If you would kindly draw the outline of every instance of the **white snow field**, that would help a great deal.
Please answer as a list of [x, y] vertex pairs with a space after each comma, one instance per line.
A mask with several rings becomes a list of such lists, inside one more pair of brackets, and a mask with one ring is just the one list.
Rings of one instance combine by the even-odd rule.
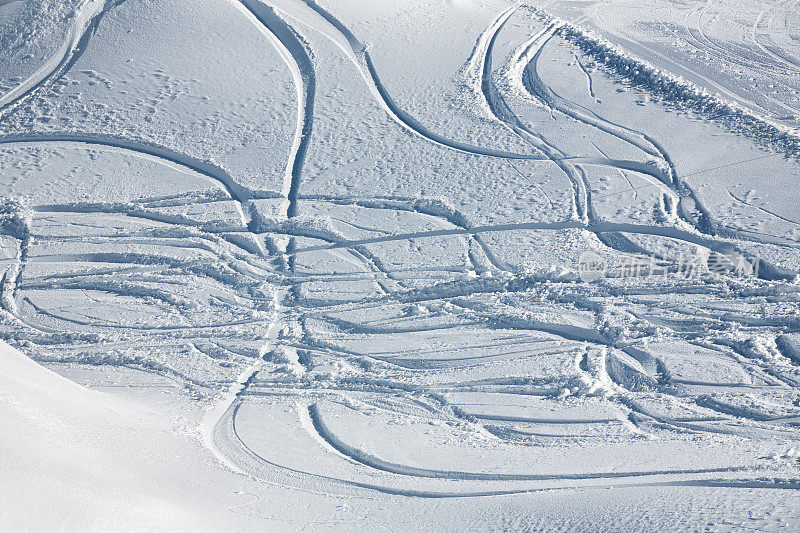
[[797, 530], [800, 526], [800, 6], [795, 0], [531, 1], [471, 0], [0, 0], [0, 508], [1, 531], [466, 531]]

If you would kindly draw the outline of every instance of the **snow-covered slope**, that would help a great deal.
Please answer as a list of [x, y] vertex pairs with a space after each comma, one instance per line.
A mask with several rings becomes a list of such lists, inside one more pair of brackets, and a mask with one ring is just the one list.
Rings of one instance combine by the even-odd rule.
[[[4, 339], [0, 402], [10, 431], [0, 441], [1, 518], [13, 527], [82, 529], [193, 528], [392, 530], [709, 528], [797, 526], [800, 424], [800, 232], [798, 142], [791, 5], [744, 7], [741, 20], [725, 20], [742, 2], [683, 4], [660, 0], [647, 10], [632, 2], [575, 2], [303, 0], [148, 0], [4, 3], [0, 2], [0, 114], [0, 337]], [[664, 31], [698, 46], [669, 45]]]
[[3, 437], [0, 441], [0, 473], [4, 487], [0, 501], [0, 522], [3, 528], [34, 531], [48, 529], [57, 524], [64, 528], [108, 529], [113, 527], [140, 528], [170, 524], [183, 527], [197, 518], [194, 510], [187, 509], [175, 491], [175, 480], [169, 478], [157, 456], [151, 456], [143, 446], [149, 439], [143, 436], [165, 431], [170, 427], [167, 422], [131, 403], [101, 393], [90, 391], [42, 367], [5, 343], [0, 343], [0, 416], [3, 426]]

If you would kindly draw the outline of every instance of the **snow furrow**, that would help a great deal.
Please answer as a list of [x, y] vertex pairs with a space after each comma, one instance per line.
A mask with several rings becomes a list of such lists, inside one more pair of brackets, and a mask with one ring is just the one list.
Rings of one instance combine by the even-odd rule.
[[[563, 153], [549, 144], [539, 135], [526, 128], [506, 103], [503, 97], [497, 90], [492, 80], [492, 55], [497, 38], [506, 23], [517, 8], [513, 7], [505, 11], [495, 20], [479, 43], [477, 49], [482, 56], [481, 81], [481, 90], [485, 101], [494, 116], [508, 127], [518, 136], [543, 153], [547, 158], [555, 163], [567, 177], [573, 185], [574, 193], [574, 214], [581, 221], [588, 222], [589, 218], [588, 195], [586, 185], [577, 172], [572, 166], [563, 162]], [[550, 26], [540, 33], [538, 38], [546, 41], [546, 35], [554, 30], [554, 26]], [[485, 45], [481, 45], [481, 41], [486, 41]]]
[[0, 138], [0, 145], [19, 144], [70, 143], [92, 147], [107, 147], [130, 151], [142, 155], [157, 159], [168, 164], [178, 165], [192, 171], [207, 177], [223, 186], [233, 200], [240, 204], [242, 217], [250, 211], [245, 207], [253, 195], [250, 190], [242, 186], [229, 174], [221, 168], [209, 162], [173, 150], [153, 143], [148, 143], [104, 135], [65, 132], [61, 133], [40, 133], [7, 135]]
[[740, 472], [752, 469], [748, 466], [699, 469], [641, 471], [617, 472], [597, 472], [582, 474], [498, 474], [428, 469], [409, 466], [388, 462], [347, 444], [331, 432], [323, 421], [317, 404], [311, 404], [308, 408], [309, 415], [313, 423], [314, 428], [323, 440], [343, 455], [371, 468], [395, 474], [414, 477], [460, 480], [504, 481], [529, 481], [607, 479], [624, 478], [665, 475], [704, 474], [726, 472]]
[[252, 20], [266, 30], [265, 34], [280, 52], [285, 62], [291, 71], [296, 85], [298, 100], [298, 110], [297, 125], [290, 159], [287, 169], [287, 179], [284, 188], [284, 193], [288, 201], [286, 213], [288, 218], [296, 217], [298, 209], [298, 197], [302, 179], [303, 167], [311, 138], [313, 125], [316, 79], [313, 65], [305, 44], [295, 30], [286, 23], [276, 12], [274, 8], [266, 5], [259, 0], [230, 0], [236, 5], [242, 7]]

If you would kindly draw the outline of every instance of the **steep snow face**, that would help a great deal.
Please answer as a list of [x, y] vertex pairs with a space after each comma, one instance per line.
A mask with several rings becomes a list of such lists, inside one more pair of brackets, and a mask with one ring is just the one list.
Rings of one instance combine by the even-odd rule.
[[[72, 508], [84, 511], [75, 525], [103, 529], [118, 514], [131, 526], [180, 525], [374, 530], [377, 525], [433, 529], [567, 527], [672, 527], [679, 515], [689, 529], [713, 525], [797, 525], [800, 365], [798, 361], [800, 234], [798, 138], [794, 122], [758, 100], [763, 90], [736, 91], [712, 60], [695, 64], [611, 31], [597, 3], [513, 5], [499, 1], [396, 2], [288, 0], [128, 0], [75, 4], [67, 25], [54, 11], [0, 11], [26, 19], [51, 52], [15, 79], [12, 62], [0, 76], [14, 81], [0, 97], [0, 305], [0, 335], [26, 355], [81, 383], [126, 397], [125, 401], [77, 387], [5, 348], [9, 371], [0, 389], [13, 434], [0, 444], [14, 459], [2, 473], [0, 487], [17, 487], [2, 518], [19, 525], [29, 508], [43, 508], [66, 487], [78, 487], [51, 521], [60, 524]], [[38, 496], [25, 476], [43, 479], [56, 469], [52, 491]], [[627, 32], [640, 32], [637, 10], [629, 5]], [[661, 57], [687, 65], [705, 76], [691, 77]]]

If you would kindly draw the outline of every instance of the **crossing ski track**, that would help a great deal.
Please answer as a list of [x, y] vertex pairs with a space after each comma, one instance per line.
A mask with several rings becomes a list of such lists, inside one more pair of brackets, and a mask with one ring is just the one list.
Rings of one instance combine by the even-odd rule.
[[[513, 62], [501, 75], [512, 76], [540, 106], [637, 150], [642, 159], [605, 157], [568, 152], [517, 115], [496, 81], [495, 48], [508, 23], [525, 5], [515, 5], [499, 13], [479, 37], [471, 58], [488, 117], [528, 144], [530, 154], [476, 146], [432, 129], [393, 99], [365, 45], [344, 23], [314, 0], [301, 0], [325, 26], [324, 34], [357, 70], [372, 97], [393, 124], [422, 142], [478, 158], [552, 163], [571, 185], [571, 216], [566, 220], [476, 224], [449, 203], [404, 197], [328, 196], [304, 192], [307, 156], [314, 147], [314, 121], [317, 105], [317, 68], [311, 43], [294, 25], [296, 16], [260, 0], [227, 0], [277, 49], [295, 83], [297, 116], [281, 192], [246, 188], [224, 167], [169, 147], [137, 139], [76, 132], [11, 133], [0, 137], [0, 147], [64, 146], [114, 151], [196, 175], [222, 189], [221, 200], [234, 202], [239, 221], [227, 227], [206, 225], [183, 215], [163, 214], [139, 205], [59, 204], [33, 206], [34, 214], [119, 214], [165, 224], [172, 232], [143, 242], [173, 250], [196, 248], [224, 264], [242, 280], [218, 276], [215, 280], [236, 295], [225, 304], [233, 308], [240, 301], [268, 304], [270, 316], [186, 325], [130, 325], [50, 308], [20, 293], [45, 287], [123, 295], [126, 290], [96, 279], [116, 271], [59, 274], [61, 281], [26, 276], [27, 263], [122, 263], [143, 277], [158, 265], [199, 276], [179, 260], [117, 252], [55, 253], [31, 257], [29, 237], [21, 238], [14, 268], [3, 275], [3, 310], [20, 326], [52, 338], [60, 325], [158, 335], [186, 334], [197, 352], [206, 353], [193, 336], [236, 326], [262, 325], [264, 333], [254, 354], [248, 351], [235, 379], [208, 383], [165, 366], [153, 368], [217, 390], [213, 406], [206, 411], [200, 426], [201, 439], [215, 459], [235, 473], [275, 485], [348, 494], [384, 493], [413, 498], [477, 498], [583, 487], [668, 486], [796, 490], [800, 485], [778, 466], [757, 461], [721, 467], [636, 469], [571, 473], [499, 473], [421, 467], [393, 462], [349, 443], [326, 423], [321, 403], [342, 404], [343, 393], [352, 392], [378, 410], [402, 415], [376, 399], [382, 394], [422, 408], [453, 425], [467, 426], [508, 444], [537, 431], [516, 425], [620, 426], [632, 440], [664, 429], [679, 434], [748, 437], [790, 434], [800, 415], [795, 407], [772, 413], [769, 403], [742, 407], [734, 397], [709, 395], [707, 390], [760, 389], [789, 394], [800, 386], [795, 364], [781, 352], [773, 337], [800, 332], [797, 320], [761, 321], [773, 341], [749, 341], [725, 335], [724, 328], [754, 327], [759, 320], [736, 308], [721, 316], [708, 315], [700, 302], [680, 303], [680, 298], [697, 293], [749, 303], [756, 298], [789, 303], [797, 299], [793, 270], [767, 262], [749, 287], [713, 281], [677, 283], [667, 288], [676, 299], [646, 310], [665, 312], [658, 323], [674, 325], [682, 343], [717, 353], [759, 384], [675, 377], [666, 362], [612, 327], [598, 298], [645, 298], [649, 289], [564, 282], [559, 291], [543, 290], [542, 303], [569, 308], [570, 317], [513, 311], [514, 297], [560, 281], [543, 278], [506, 263], [485, 237], [536, 232], [541, 236], [573, 232], [594, 237], [612, 253], [649, 252], [628, 236], [659, 238], [721, 254], [742, 253], [753, 243], [789, 248], [789, 244], [720, 225], [677, 171], [671, 156], [654, 137], [620, 124], [559, 95], [536, 71], [542, 52], [556, 39], [565, 38], [564, 22], [554, 18], [518, 47]], [[478, 367], [493, 354], [463, 355], [431, 366], [415, 358], [414, 350], [397, 352], [407, 359], [361, 352], [341, 336], [414, 336], [477, 326], [483, 332], [523, 332], [578, 346], [570, 379], [530, 376], [442, 378], [442, 371]], [[258, 397], [293, 398], [298, 431], [313, 439], [317, 447], [302, 453], [337, 458], [342, 476], [285, 465], [254, 448], [238, 429], [242, 410]], [[586, 168], [601, 167], [640, 175], [676, 205], [677, 222], [660, 225], [607, 220], [596, 212]], [[502, 414], [470, 414], [447, 396], [468, 393], [557, 398], [572, 387], [607, 400], [618, 416], [595, 419], [543, 418]], [[19, 109], [74, 66], [100, 26], [102, 16], [121, 2], [87, 0], [81, 7], [63, 46], [34, 73], [0, 97], [0, 116]], [[443, 277], [426, 286], [414, 286], [381, 257], [378, 245], [445, 241], [458, 238], [468, 250], [468, 280]], [[306, 223], [301, 209], [305, 203], [420, 217], [430, 229], [415, 231], [387, 230], [340, 220], [363, 238]], [[304, 297], [306, 285], [377, 281], [380, 295], [353, 294], [341, 301]], [[305, 377], [321, 353], [361, 369], [360, 377]], [[347, 273], [317, 274], [297, 262], [330, 253], [362, 269]], [[417, 304], [411, 315], [360, 321], [341, 316], [376, 313], [381, 306]], [[759, 27], [772, 10], [765, 10], [752, 27], [752, 41], [785, 70], [798, 66], [758, 41]], [[705, 414], [692, 417], [669, 415], [647, 406], [651, 396]], [[283, 200], [285, 220], [264, 222], [258, 213], [260, 200]], [[641, 304], [626, 309], [626, 328], [647, 330]], [[726, 191], [733, 201], [795, 226], [797, 222]], [[151, 288], [145, 297], [173, 306], [171, 297]], [[269, 299], [254, 290], [265, 278], [275, 285]], [[334, 340], [318, 339], [311, 327], [323, 322]], [[451, 322], [414, 323], [420, 317], [457, 317]], [[468, 301], [475, 295], [503, 296], [504, 302]], [[186, 227], [199, 232], [202, 245], [183, 237]], [[717, 46], [699, 30], [689, 33], [706, 46]], [[182, 205], [177, 199], [152, 198], [149, 204]], [[593, 96], [592, 76], [575, 55]], [[717, 328], [708, 333], [701, 319], [706, 317]], [[526, 351], [502, 352], [513, 361]], [[387, 376], [369, 376], [376, 364]], [[276, 364], [283, 377], [270, 382]], [[216, 342], [222, 353], [236, 353]], [[117, 237], [99, 235], [96, 243]], [[274, 405], [260, 404], [267, 414]]]

